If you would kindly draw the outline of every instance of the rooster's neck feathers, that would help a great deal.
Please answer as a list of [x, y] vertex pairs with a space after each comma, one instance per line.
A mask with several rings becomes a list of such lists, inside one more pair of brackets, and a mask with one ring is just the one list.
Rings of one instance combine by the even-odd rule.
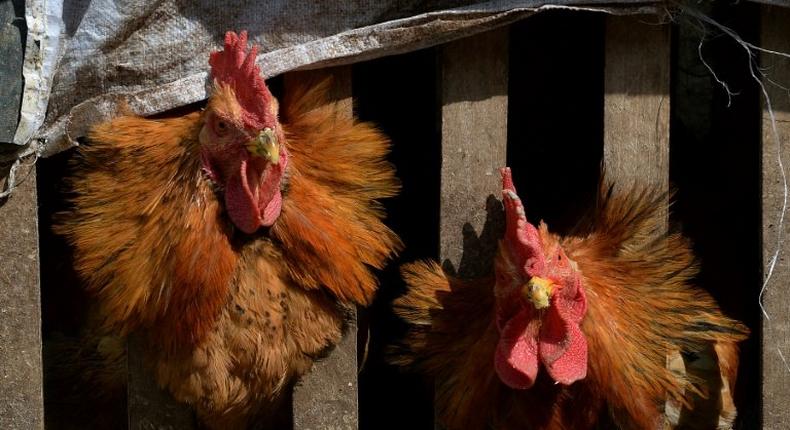
[[149, 120], [132, 116], [120, 117], [94, 127], [89, 135], [90, 143], [82, 146], [69, 185], [74, 194], [72, 212], [63, 215], [57, 230], [66, 236], [75, 248], [75, 267], [85, 282], [87, 289], [95, 295], [105, 328], [127, 332], [141, 325], [159, 324], [164, 332], [169, 328], [173, 343], [189, 343], [197, 341], [206, 333], [225, 300], [238, 258], [227, 238], [231, 229], [221, 216], [222, 210], [201, 170], [197, 137], [201, 123], [200, 114], [194, 113], [179, 118], [160, 120]]
[[288, 173], [289, 185], [280, 217], [271, 230], [272, 237], [280, 242], [292, 278], [306, 289], [325, 288], [343, 301], [366, 305], [372, 299], [378, 283], [369, 268], [382, 269], [387, 260], [402, 246], [397, 236], [380, 221], [385, 216], [377, 199], [394, 196], [400, 188], [392, 166], [385, 160], [390, 146], [388, 139], [370, 124], [358, 123], [337, 104], [325, 102], [330, 82], [326, 81], [316, 86], [304, 85], [290, 89], [289, 103], [283, 105], [286, 144], [293, 160]]

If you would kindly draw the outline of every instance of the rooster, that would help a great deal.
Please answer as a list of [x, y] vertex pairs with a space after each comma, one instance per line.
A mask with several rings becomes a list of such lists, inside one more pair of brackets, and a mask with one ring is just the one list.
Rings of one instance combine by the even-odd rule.
[[[613, 426], [629, 429], [652, 429], [681, 424], [689, 428], [728, 428], [734, 418], [730, 394], [734, 388], [738, 358], [737, 342], [746, 338], [748, 330], [738, 322], [723, 316], [712, 298], [691, 283], [698, 270], [688, 242], [678, 233], [664, 233], [666, 195], [646, 189], [623, 190], [604, 186], [595, 210], [564, 238], [550, 232], [544, 222], [536, 227], [527, 221], [524, 207], [513, 185], [510, 169], [502, 169], [505, 232], [494, 261], [493, 275], [479, 279], [456, 279], [434, 263], [418, 262], [401, 267], [409, 291], [395, 302], [396, 313], [412, 327], [394, 357], [396, 364], [410, 366], [435, 377], [437, 413], [448, 429], [587, 429]], [[692, 422], [690, 410], [698, 398], [719, 398], [712, 423]], [[668, 366], [667, 358], [681, 353], [693, 365]], [[682, 414], [664, 422], [671, 409], [685, 407]], [[715, 377], [701, 377], [707, 372], [691, 370], [715, 367]]]
[[328, 83], [290, 88], [283, 106], [272, 96], [255, 62], [257, 47], [248, 48], [247, 33], [226, 33], [223, 50], [209, 55], [213, 88], [205, 109], [178, 117], [152, 120], [127, 114], [93, 127], [68, 180], [71, 210], [61, 215], [57, 230], [73, 246], [75, 268], [95, 303], [81, 354], [110, 370], [91, 369], [83, 378], [109, 392], [123, 384], [123, 346], [129, 333], [139, 337], [157, 383], [179, 400], [194, 407], [201, 422], [210, 428], [236, 429], [267, 424], [285, 397], [291, 384], [341, 338], [348, 309], [371, 302], [378, 285], [371, 268], [380, 269], [401, 247], [398, 237], [382, 223], [383, 211], [378, 200], [396, 195], [399, 185], [388, 161], [389, 140], [371, 125], [357, 122], [327, 100]]

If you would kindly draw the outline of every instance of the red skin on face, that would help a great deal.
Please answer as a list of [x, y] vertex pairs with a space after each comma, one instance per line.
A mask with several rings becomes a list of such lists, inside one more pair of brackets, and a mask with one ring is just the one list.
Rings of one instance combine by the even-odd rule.
[[[526, 220], [523, 204], [517, 195], [509, 168], [503, 168], [501, 172], [503, 180], [503, 199], [506, 217], [506, 232], [500, 248], [501, 257], [507, 266], [516, 268], [516, 274], [506, 274], [499, 266], [495, 290], [497, 301], [496, 315], [500, 338], [495, 357], [495, 368], [501, 380], [511, 388], [526, 389], [534, 384], [539, 367], [538, 362], [542, 362], [549, 374], [556, 382], [568, 385], [586, 376], [587, 362], [587, 343], [579, 326], [586, 312], [586, 298], [581, 276], [575, 269], [559, 245], [547, 250], [544, 246], [540, 231]], [[550, 280], [554, 286], [548, 308], [536, 309], [535, 305], [524, 297], [523, 290], [527, 282], [534, 277]]]
[[[273, 105], [274, 99], [267, 87], [255, 62], [258, 49], [255, 45], [247, 53], [247, 33], [227, 32], [224, 50], [212, 53], [209, 60], [214, 81], [232, 90], [239, 108], [234, 117], [225, 119], [206, 115], [211, 141], [219, 141], [222, 133], [234, 133], [232, 141], [226, 144], [204, 145], [202, 152], [204, 168], [212, 180], [224, 186], [225, 204], [230, 220], [242, 231], [251, 235], [261, 227], [271, 226], [279, 216], [282, 205], [281, 183], [288, 161], [288, 155], [284, 145], [284, 136]], [[247, 142], [257, 137], [259, 133], [268, 128], [274, 130], [280, 150], [280, 156], [277, 165], [264, 158], [252, 155], [246, 148]], [[219, 120], [222, 124], [221, 130], [216, 127]]]

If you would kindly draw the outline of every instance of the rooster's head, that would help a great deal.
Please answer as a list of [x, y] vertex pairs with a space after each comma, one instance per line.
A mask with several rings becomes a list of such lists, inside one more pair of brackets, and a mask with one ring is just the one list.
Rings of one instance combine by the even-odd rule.
[[567, 385], [585, 377], [587, 369], [587, 343], [579, 326], [586, 312], [586, 299], [582, 278], [575, 263], [566, 256], [556, 237], [551, 235], [543, 223], [537, 228], [527, 221], [523, 203], [516, 193], [509, 167], [501, 170], [503, 184], [503, 200], [506, 217], [505, 237], [500, 243], [496, 264], [496, 315], [500, 336], [495, 358], [496, 371], [503, 382], [512, 388], [525, 389], [534, 385], [540, 361], [554, 381]]
[[244, 233], [253, 233], [261, 227], [271, 226], [279, 216], [282, 204], [281, 186], [288, 159], [288, 154], [284, 145], [284, 132], [278, 120], [278, 103], [268, 89], [255, 62], [257, 46], [247, 50], [247, 33], [228, 32], [225, 37], [224, 50], [212, 53], [209, 60], [214, 81], [214, 90], [203, 116], [203, 124], [199, 136], [203, 166], [208, 175], [224, 192], [226, 209], [232, 222]]

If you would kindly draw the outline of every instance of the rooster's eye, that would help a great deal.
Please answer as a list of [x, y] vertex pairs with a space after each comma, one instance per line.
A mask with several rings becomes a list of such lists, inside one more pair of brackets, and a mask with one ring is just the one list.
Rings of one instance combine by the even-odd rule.
[[221, 136], [226, 134], [228, 130], [228, 125], [225, 121], [221, 120], [220, 120], [216, 122], [215, 130], [217, 134]]

